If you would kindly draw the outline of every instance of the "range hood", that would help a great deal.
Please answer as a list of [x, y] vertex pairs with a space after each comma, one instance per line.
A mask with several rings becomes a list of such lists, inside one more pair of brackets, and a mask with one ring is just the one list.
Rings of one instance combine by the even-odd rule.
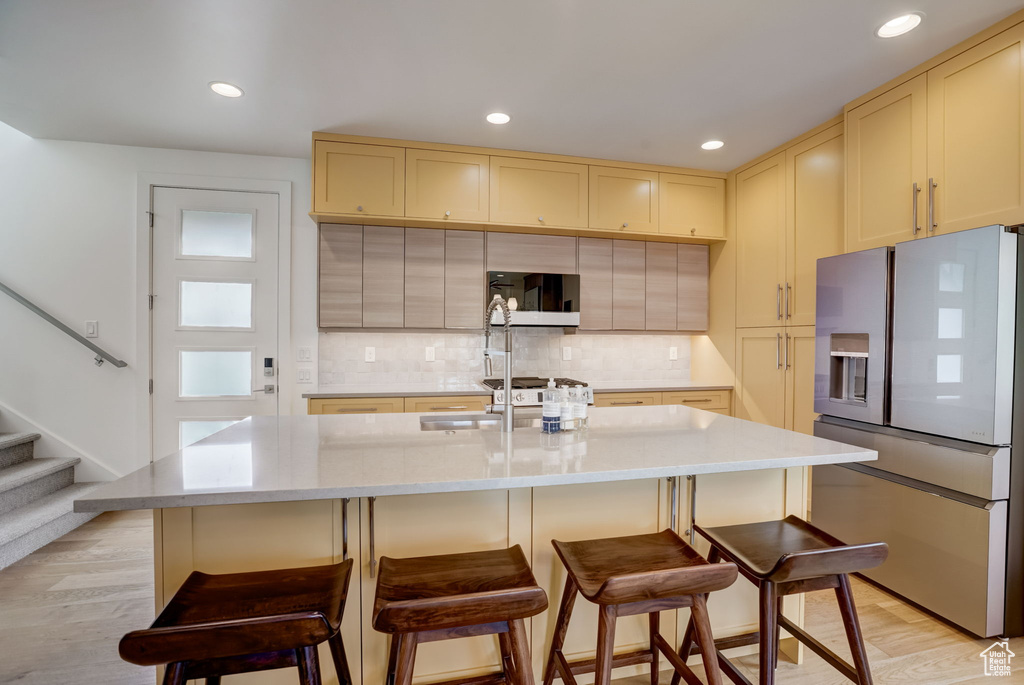
[[[576, 274], [554, 274], [501, 271], [488, 271], [488, 301], [498, 294], [508, 302], [512, 311], [511, 323], [515, 326], [560, 327], [577, 327], [580, 323], [580, 277]], [[493, 311], [491, 325], [502, 325], [504, 321], [501, 309]]]

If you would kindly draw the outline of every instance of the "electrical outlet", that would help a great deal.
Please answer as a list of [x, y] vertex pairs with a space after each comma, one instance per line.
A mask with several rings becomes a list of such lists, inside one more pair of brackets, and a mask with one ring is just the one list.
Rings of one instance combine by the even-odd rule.
[[669, 360], [673, 361], [678, 360], [678, 347], [674, 346], [670, 346], [669, 351]]
[[562, 346], [562, 361], [570, 361], [572, 358], [572, 346]]
[[311, 347], [299, 347], [297, 350], [297, 362], [311, 362], [312, 360]]
[[435, 348], [432, 346], [427, 346], [425, 349], [425, 361], [430, 362], [435, 361]]
[[365, 348], [365, 362], [371, 362], [369, 363], [375, 362], [375, 347], [369, 347], [369, 346]]
[[312, 369], [308, 368], [299, 368], [297, 371], [297, 382], [303, 384], [307, 384], [312, 383]]
[[85, 338], [97, 338], [99, 334], [98, 333], [98, 321], [85, 321]]

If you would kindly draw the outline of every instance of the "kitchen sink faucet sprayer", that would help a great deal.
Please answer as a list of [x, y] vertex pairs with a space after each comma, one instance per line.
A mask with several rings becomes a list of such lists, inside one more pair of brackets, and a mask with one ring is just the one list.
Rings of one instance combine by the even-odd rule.
[[487, 375], [491, 372], [491, 351], [490, 347], [491, 335], [491, 318], [495, 309], [500, 307], [504, 317], [504, 363], [503, 394], [504, 398], [501, 426], [502, 432], [512, 432], [514, 428], [514, 421], [512, 401], [512, 352], [511, 329], [511, 312], [505, 300], [496, 294], [486, 309], [484, 320], [485, 332], [485, 348], [484, 352]]

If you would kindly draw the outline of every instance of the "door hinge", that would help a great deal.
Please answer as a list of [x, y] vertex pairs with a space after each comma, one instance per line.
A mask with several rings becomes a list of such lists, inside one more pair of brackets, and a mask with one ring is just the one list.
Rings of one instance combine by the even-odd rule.
[[152, 312], [154, 305], [154, 301], [155, 295], [149, 293], [148, 298], [148, 307]]
[[154, 385], [153, 379], [149, 379], [149, 383], [148, 386], [149, 390], [149, 394], [153, 395]]
[[154, 226], [154, 213], [151, 211], [147, 211], [146, 213], [148, 216], [148, 226], [151, 228], [155, 227]]

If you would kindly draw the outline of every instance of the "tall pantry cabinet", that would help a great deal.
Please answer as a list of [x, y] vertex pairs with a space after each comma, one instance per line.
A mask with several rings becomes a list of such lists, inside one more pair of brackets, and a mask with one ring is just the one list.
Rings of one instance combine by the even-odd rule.
[[781, 427], [810, 433], [813, 419], [813, 356], [816, 260], [843, 252], [843, 124], [836, 124], [736, 173], [735, 183], [735, 211], [737, 254], [736, 334], [737, 416]]

